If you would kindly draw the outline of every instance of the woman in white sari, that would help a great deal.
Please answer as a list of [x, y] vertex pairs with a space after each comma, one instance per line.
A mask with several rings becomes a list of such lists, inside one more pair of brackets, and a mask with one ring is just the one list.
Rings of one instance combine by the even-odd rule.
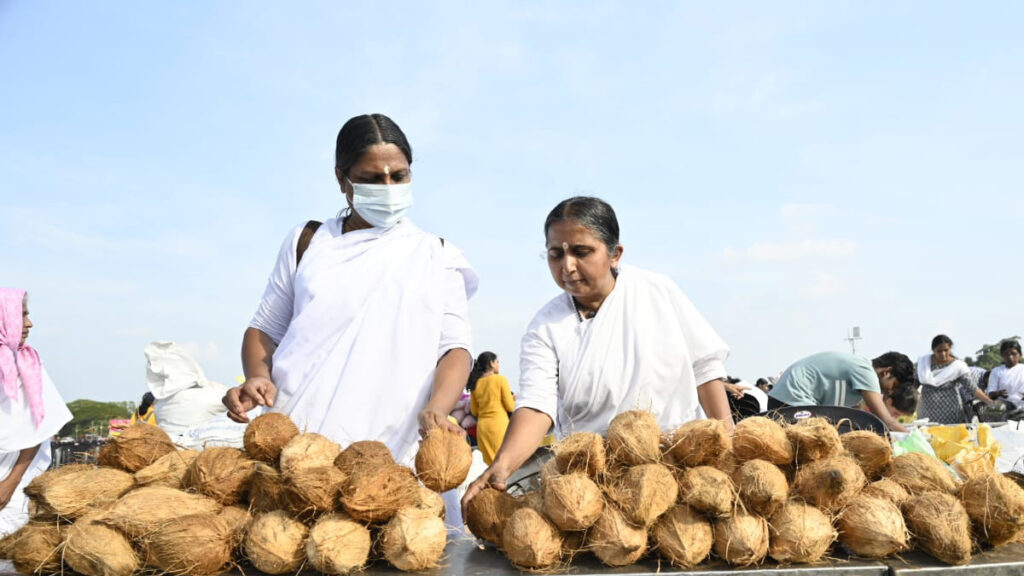
[[556, 284], [564, 291], [542, 308], [534, 318], [521, 342], [520, 390], [516, 409], [503, 443], [491, 466], [472, 483], [463, 500], [464, 504], [487, 484], [505, 490], [508, 477], [526, 461], [552, 427], [559, 439], [577, 430], [604, 433], [615, 414], [632, 409], [652, 410], [664, 431], [705, 415], [722, 420], [731, 430], [732, 420], [723, 382], [728, 348], [675, 283], [663, 275], [619, 264], [624, 249], [618, 239], [618, 224], [612, 207], [598, 198], [574, 197], [559, 203], [549, 215], [544, 225], [549, 269]]
[[1004, 340], [1000, 346], [1000, 353], [1005, 363], [994, 368], [990, 375], [988, 387], [989, 397], [996, 399], [1003, 399], [1011, 404], [1017, 409], [1024, 408], [1024, 364], [1020, 364], [1021, 356], [1021, 344], [1016, 340]]
[[948, 336], [941, 334], [933, 338], [931, 343], [932, 353], [921, 357], [918, 361], [917, 376], [920, 383], [920, 402], [917, 413], [917, 418], [928, 418], [932, 423], [947, 424], [955, 424], [967, 422], [971, 412], [965, 404], [965, 398], [975, 398], [986, 403], [992, 402], [972, 381], [970, 369], [964, 361], [954, 357], [952, 353], [953, 342]]

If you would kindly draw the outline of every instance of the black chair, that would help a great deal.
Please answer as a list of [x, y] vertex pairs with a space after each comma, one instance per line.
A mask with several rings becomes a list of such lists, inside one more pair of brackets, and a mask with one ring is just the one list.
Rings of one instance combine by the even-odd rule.
[[841, 434], [855, 430], [869, 430], [884, 436], [889, 432], [885, 423], [872, 413], [859, 409], [840, 406], [787, 406], [770, 412], [766, 416], [780, 418], [792, 424], [810, 417], [824, 417], [837, 426], [837, 430]]

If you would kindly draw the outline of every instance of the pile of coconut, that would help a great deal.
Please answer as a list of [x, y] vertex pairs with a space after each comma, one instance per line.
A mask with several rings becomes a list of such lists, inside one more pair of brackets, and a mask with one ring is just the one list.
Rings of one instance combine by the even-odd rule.
[[744, 418], [730, 435], [717, 420], [691, 421], [663, 435], [653, 414], [641, 410], [617, 414], [604, 437], [590, 432], [577, 432], [553, 445], [552, 457], [542, 466], [540, 490], [517, 496], [485, 488], [467, 505], [465, 521], [472, 534], [500, 549], [517, 568], [532, 570], [565, 568], [581, 553], [593, 554], [603, 564], [615, 567], [630, 565], [648, 557], [658, 557], [680, 568], [692, 568], [714, 557], [732, 566], [755, 566], [770, 559], [779, 564], [811, 563], [839, 555], [881, 559], [917, 548], [949, 564], [965, 564], [981, 546], [997, 546], [1024, 537], [1024, 490], [998, 473], [961, 482], [936, 458], [915, 453], [894, 458], [889, 440], [868, 430], [839, 434], [835, 426], [824, 418], [810, 418], [791, 425], [763, 417]]
[[178, 449], [160, 428], [137, 423], [112, 440], [100, 453], [98, 466], [76, 464], [53, 469], [35, 478], [24, 490], [30, 498], [30, 523], [0, 541], [0, 558], [10, 559], [17, 571], [26, 574], [55, 574], [70, 571], [88, 576], [126, 576], [146, 572], [209, 576], [248, 566], [269, 574], [293, 574], [305, 568], [336, 575], [360, 570], [374, 561], [384, 561], [403, 571], [420, 571], [440, 564], [447, 541], [442, 493], [464, 482], [471, 463], [471, 448], [462, 435], [435, 428], [421, 442], [414, 469], [396, 462], [386, 444], [374, 441], [357, 441], [344, 448], [322, 435], [300, 431], [287, 415], [271, 413], [255, 418], [245, 430], [244, 449], [213, 447], [198, 452]]

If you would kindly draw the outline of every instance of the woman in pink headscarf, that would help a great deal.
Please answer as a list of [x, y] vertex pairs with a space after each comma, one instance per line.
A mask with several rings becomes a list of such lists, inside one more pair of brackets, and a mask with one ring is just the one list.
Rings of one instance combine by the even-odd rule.
[[72, 416], [45, 370], [35, 349], [25, 344], [29, 331], [33, 325], [29, 318], [27, 295], [23, 290], [0, 288], [0, 538], [15, 531], [28, 521], [28, 502], [22, 490], [33, 478], [48, 468], [51, 458], [49, 441]]

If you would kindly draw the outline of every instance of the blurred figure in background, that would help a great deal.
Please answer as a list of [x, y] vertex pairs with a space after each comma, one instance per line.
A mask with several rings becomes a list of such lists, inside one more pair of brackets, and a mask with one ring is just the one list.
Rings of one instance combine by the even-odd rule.
[[137, 409], [131, 416], [131, 424], [133, 425], [139, 422], [156, 425], [156, 421], [154, 405], [154, 396], [152, 392], [146, 392], [143, 396], [141, 401]]
[[988, 397], [994, 399], [1002, 399], [1016, 408], [1024, 408], [1024, 369], [1024, 365], [1020, 364], [1021, 354], [1021, 347], [1019, 342], [1015, 340], [1006, 340], [1001, 343], [1000, 353], [1005, 363], [992, 369], [989, 379], [988, 388]]
[[486, 464], [490, 465], [502, 443], [509, 424], [509, 414], [514, 410], [515, 406], [507, 378], [500, 374], [500, 362], [494, 352], [483, 352], [477, 357], [469, 377], [467, 387], [471, 392], [471, 414], [477, 418], [477, 443]]
[[917, 377], [921, 385], [920, 394], [920, 403], [917, 414], [918, 418], [928, 418], [932, 423], [947, 424], [955, 424], [967, 422], [970, 418], [970, 401], [965, 403], [964, 396], [974, 397], [986, 403], [992, 402], [986, 395], [971, 382], [970, 369], [964, 361], [956, 358], [952, 352], [953, 342], [947, 335], [941, 334], [934, 337], [931, 343], [932, 353], [924, 355], [918, 360]]

